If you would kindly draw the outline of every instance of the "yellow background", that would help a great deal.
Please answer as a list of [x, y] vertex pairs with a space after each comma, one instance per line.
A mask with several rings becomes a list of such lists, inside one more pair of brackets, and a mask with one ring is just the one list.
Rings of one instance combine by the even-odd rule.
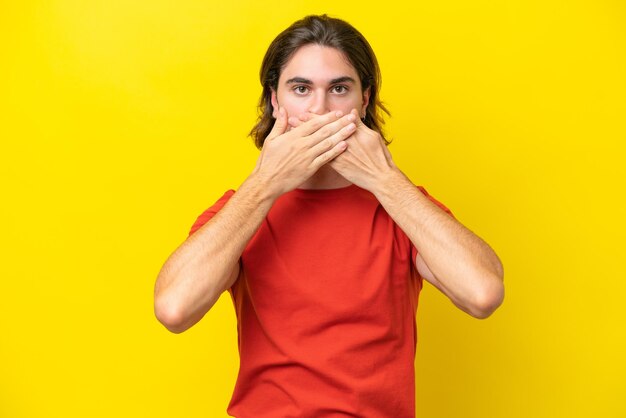
[[265, 48], [282, 29], [308, 13], [326, 13], [348, 20], [366, 36], [377, 53], [383, 73], [382, 97], [394, 116], [387, 125], [394, 159], [407, 175], [452, 209], [458, 219], [492, 245], [505, 266], [506, 299], [502, 307], [484, 322], [467, 316], [427, 283], [420, 298], [416, 401], [418, 417], [626, 417], [626, 345], [623, 303], [626, 288], [623, 261], [625, 226], [626, 7], [621, 0], [551, 0], [386, 2], [341, 1], [74, 1], [1, 2], [0, 9], [1, 266], [0, 291], [0, 417], [224, 417], [238, 370], [235, 315], [227, 292], [201, 322], [181, 335], [170, 334], [153, 316], [154, 279], [168, 255], [184, 240], [194, 219], [228, 188], [237, 188], [252, 169], [258, 152], [246, 136], [255, 119], [260, 86], [257, 75]]

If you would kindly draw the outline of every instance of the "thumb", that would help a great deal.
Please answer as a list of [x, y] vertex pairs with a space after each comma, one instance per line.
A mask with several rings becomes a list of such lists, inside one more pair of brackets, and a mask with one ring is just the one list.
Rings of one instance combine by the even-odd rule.
[[273, 127], [268, 136], [265, 140], [270, 140], [279, 136], [286, 132], [288, 124], [288, 120], [287, 115], [285, 110], [282, 106], [278, 112], [279, 114], [275, 122]]
[[395, 166], [390, 152], [387, 145], [383, 144], [383, 149], [385, 157], [387, 161], [391, 166]]
[[361, 120], [361, 116], [357, 109], [352, 109], [351, 112], [355, 117], [355, 123], [357, 128], [365, 126], [365, 125], [362, 119]]

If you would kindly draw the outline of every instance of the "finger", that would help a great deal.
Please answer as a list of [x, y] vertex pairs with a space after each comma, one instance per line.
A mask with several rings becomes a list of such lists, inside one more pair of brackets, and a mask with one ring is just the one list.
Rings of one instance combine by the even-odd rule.
[[[319, 143], [334, 135], [342, 129], [347, 126], [351, 124], [356, 125], [355, 123], [356, 119], [354, 115], [350, 113], [333, 122], [327, 124], [323, 126], [312, 134], [308, 136], [308, 143], [310, 147], [313, 147]], [[305, 123], [303, 126], [307, 124], [316, 122], [319, 118], [317, 118]], [[330, 143], [329, 145], [327, 141], [327, 148], [330, 148]]]
[[304, 123], [300, 118], [292, 116], [288, 118], [289, 124], [289, 125], [293, 127], [297, 127], [303, 124]]
[[383, 149], [385, 156], [386, 159], [389, 164], [393, 164], [393, 160], [390, 152], [387, 145], [383, 144]]
[[286, 132], [288, 124], [288, 120], [286, 111], [282, 106], [279, 110], [279, 114], [270, 133], [266, 139], [266, 140], [270, 140], [279, 136]]
[[337, 120], [343, 116], [343, 112], [339, 111], [332, 111], [322, 115], [317, 115], [301, 125], [297, 128], [302, 136], [307, 136], [317, 131], [328, 124]]
[[301, 114], [296, 117], [294, 116], [289, 117], [289, 124], [295, 127], [299, 126], [303, 123], [308, 121], [315, 117], [321, 116], [320, 115], [310, 112], [306, 112]]
[[305, 122], [309, 121], [312, 117], [316, 116], [320, 116], [307, 111], [305, 114], [302, 114], [297, 117], [293, 116], [289, 117], [288, 121], [290, 128], [294, 128], [300, 126]]
[[299, 120], [305, 122], [311, 119], [316, 116], [319, 116], [316, 114], [311, 112], [307, 112], [298, 116]]
[[356, 121], [357, 127], [366, 126], [361, 118], [360, 114], [357, 109], [352, 109], [350, 113], [354, 115], [356, 117]]
[[313, 168], [316, 170], [325, 164], [334, 159], [342, 153], [347, 149], [347, 145], [345, 141], [340, 141], [334, 146], [329, 150], [323, 153], [315, 158], [312, 163]]
[[348, 125], [344, 126], [332, 135], [328, 137], [323, 139], [313, 146], [311, 148], [311, 153], [316, 156], [320, 155], [335, 147], [339, 143], [346, 140], [353, 134], [356, 129], [356, 126], [354, 122], [350, 122]]

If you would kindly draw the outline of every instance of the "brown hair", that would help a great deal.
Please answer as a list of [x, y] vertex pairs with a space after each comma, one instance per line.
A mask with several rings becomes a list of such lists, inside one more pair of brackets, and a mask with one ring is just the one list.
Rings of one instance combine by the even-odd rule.
[[370, 128], [380, 133], [386, 144], [390, 143], [384, 136], [382, 129], [384, 122], [382, 112], [391, 115], [377, 96], [381, 85], [381, 75], [377, 60], [370, 45], [360, 32], [348, 23], [340, 19], [329, 17], [325, 15], [310, 15], [294, 23], [278, 35], [272, 42], [266, 52], [260, 71], [260, 80], [263, 87], [263, 91], [259, 102], [259, 117], [257, 123], [252, 129], [249, 135], [253, 137], [256, 147], [261, 149], [275, 122], [271, 100], [272, 90], [277, 91], [279, 77], [283, 69], [295, 52], [301, 47], [308, 44], [315, 44], [334, 48], [344, 53], [360, 77], [362, 91], [370, 88], [369, 102], [366, 109], [366, 115], [363, 119], [364, 124]]

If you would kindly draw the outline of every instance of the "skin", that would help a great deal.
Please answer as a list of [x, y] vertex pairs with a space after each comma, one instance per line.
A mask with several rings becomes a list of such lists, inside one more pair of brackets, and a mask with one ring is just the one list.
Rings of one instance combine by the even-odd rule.
[[220, 211], [174, 251], [161, 269], [155, 285], [155, 315], [171, 332], [182, 332], [197, 323], [210, 309], [222, 293], [232, 286], [240, 272], [239, 262], [241, 254], [279, 196], [295, 188], [326, 189], [344, 187], [354, 184], [373, 193], [387, 212], [417, 247], [416, 268], [421, 276], [445, 294], [460, 309], [477, 318], [487, 318], [502, 302], [504, 297], [503, 270], [500, 260], [488, 244], [425, 197], [395, 164], [379, 133], [368, 128], [360, 120], [368, 103], [369, 91], [363, 91], [355, 69], [337, 49], [308, 45], [299, 49], [287, 64], [280, 75], [277, 90], [271, 95], [276, 123], [265, 143], [254, 170]]
[[[300, 118], [319, 115], [332, 111], [340, 111], [345, 114], [349, 114], [353, 109], [358, 109], [358, 117], [364, 116], [369, 99], [369, 89], [363, 92], [358, 74], [355, 69], [344, 56], [338, 50], [317, 45], [305, 45], [296, 52], [284, 68], [279, 78], [277, 91], [273, 91], [271, 100], [274, 111], [274, 117], [278, 116], [279, 107], [283, 107], [289, 117], [290, 127], [300, 123]], [[350, 182], [341, 176], [329, 165], [325, 165], [298, 187], [304, 189], [328, 189], [350, 186]]]

